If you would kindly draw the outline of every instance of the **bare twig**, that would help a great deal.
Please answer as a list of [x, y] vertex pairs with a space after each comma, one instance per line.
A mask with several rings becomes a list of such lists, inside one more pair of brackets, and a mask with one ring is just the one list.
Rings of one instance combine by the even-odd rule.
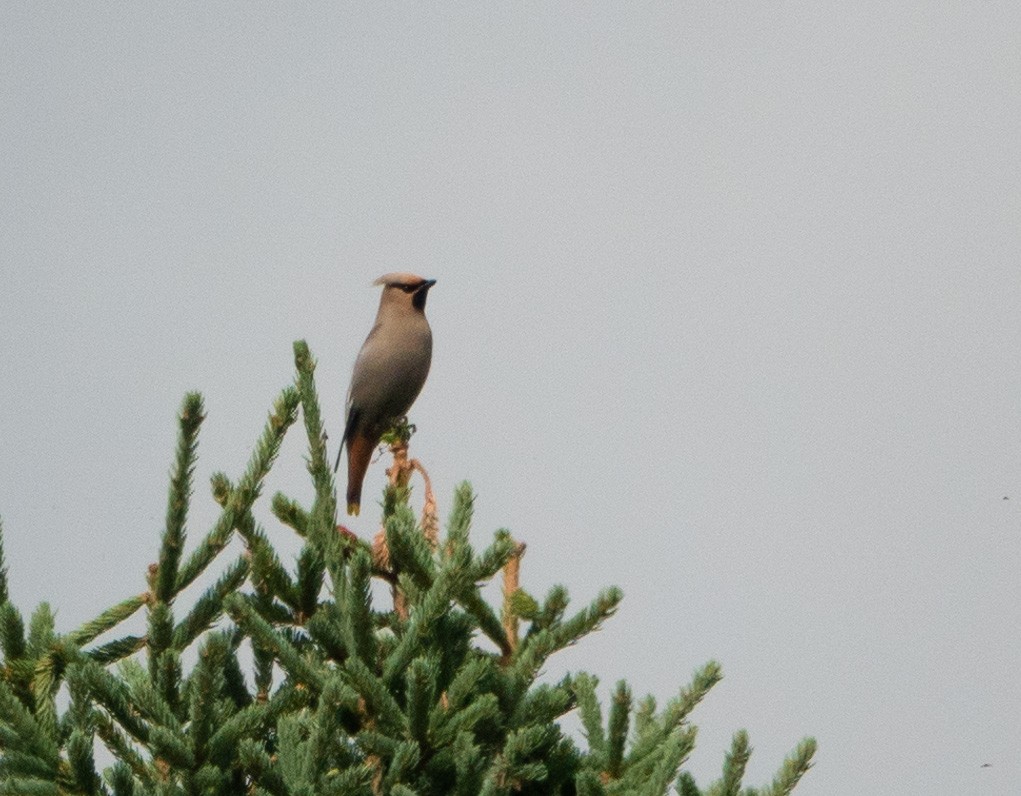
[[[437, 506], [428, 472], [417, 459], [410, 459], [408, 455], [408, 434], [398, 433], [388, 446], [393, 456], [393, 463], [386, 472], [391, 487], [402, 490], [406, 489], [414, 472], [418, 472], [423, 478], [425, 485], [425, 498], [420, 522], [425, 538], [434, 551], [438, 544], [439, 526]], [[372, 548], [373, 564], [378, 571], [389, 573], [393, 596], [395, 610], [401, 618], [407, 618], [408, 612], [406, 602], [397, 585], [397, 573], [393, 567], [386, 541], [385, 527], [381, 527], [374, 538]]]
[[502, 618], [509, 654], [504, 657], [509, 658], [517, 648], [519, 640], [519, 619], [512, 605], [513, 596], [518, 591], [520, 582], [520, 563], [526, 548], [524, 543], [518, 542], [515, 546], [514, 553], [504, 567], [503, 578], [503, 601]]

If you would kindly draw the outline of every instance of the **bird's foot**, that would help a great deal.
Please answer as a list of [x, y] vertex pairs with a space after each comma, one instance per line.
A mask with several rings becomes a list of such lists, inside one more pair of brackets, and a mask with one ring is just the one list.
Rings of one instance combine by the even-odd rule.
[[409, 423], [407, 417], [405, 416], [394, 419], [390, 429], [382, 435], [381, 440], [384, 444], [392, 446], [396, 443], [402, 443], [407, 444], [416, 430], [416, 426]]

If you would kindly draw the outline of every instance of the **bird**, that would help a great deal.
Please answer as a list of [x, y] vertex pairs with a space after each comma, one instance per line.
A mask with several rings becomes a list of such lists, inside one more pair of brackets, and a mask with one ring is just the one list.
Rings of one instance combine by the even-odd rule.
[[359, 515], [362, 484], [373, 452], [384, 433], [406, 414], [422, 389], [430, 369], [432, 349], [432, 333], [424, 311], [429, 290], [437, 281], [409, 273], [397, 272], [383, 275], [372, 283], [383, 288], [375, 321], [356, 358], [347, 398], [345, 428], [334, 470], [338, 471], [344, 447], [348, 452], [347, 513], [354, 516]]

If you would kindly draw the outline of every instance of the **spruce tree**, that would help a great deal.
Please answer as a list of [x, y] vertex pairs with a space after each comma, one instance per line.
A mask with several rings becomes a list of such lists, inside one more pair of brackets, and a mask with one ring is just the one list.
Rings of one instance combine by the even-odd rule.
[[[719, 780], [701, 789], [682, 767], [696, 740], [689, 714], [723, 675], [715, 661], [707, 664], [662, 708], [650, 696], [636, 701], [625, 681], [617, 684], [604, 711], [593, 674], [573, 673], [554, 683], [540, 681], [549, 656], [580, 641], [614, 614], [622, 595], [608, 587], [586, 606], [571, 613], [566, 589], [557, 585], [540, 601], [519, 587], [517, 574], [523, 547], [502, 530], [481, 550], [470, 543], [474, 495], [467, 483], [457, 487], [442, 538], [430, 487], [420, 521], [409, 507], [407, 477], [421, 465], [407, 459], [407, 432], [392, 439], [396, 459], [384, 498], [382, 532], [372, 544], [354, 537], [336, 524], [337, 505], [309, 349], [302, 341], [295, 344], [296, 380], [278, 396], [246, 469], [235, 481], [218, 472], [210, 481], [220, 517], [190, 549], [185, 536], [203, 403], [198, 393], [183, 399], [163, 536], [143, 594], [127, 598], [70, 633], [58, 633], [46, 602], [26, 620], [10, 600], [0, 539], [0, 794], [222, 795], [495, 796], [499, 794], [656, 795], [674, 791], [685, 796], [774, 796], [789, 793], [809, 767], [816, 742], [804, 739], [765, 788], [741, 787], [751, 749], [744, 731], [735, 734]], [[273, 516], [303, 541], [293, 568], [284, 565], [253, 510], [270, 467], [300, 413], [308, 440], [308, 469], [316, 497], [308, 507], [277, 493], [270, 502]], [[181, 605], [180, 593], [208, 571], [220, 574], [188, 607]], [[495, 578], [503, 579], [503, 601], [497, 609], [483, 597], [482, 587]], [[585, 739], [571, 739], [557, 722], [576, 709]], [[146, 635], [124, 634], [119, 626], [141, 610], [146, 614]], [[388, 583], [393, 600], [373, 599], [373, 581]]]

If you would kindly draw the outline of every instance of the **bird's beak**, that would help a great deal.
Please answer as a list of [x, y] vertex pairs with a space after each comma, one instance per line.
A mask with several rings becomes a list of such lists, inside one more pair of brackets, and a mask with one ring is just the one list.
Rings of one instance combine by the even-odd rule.
[[437, 280], [433, 279], [428, 279], [423, 282], [420, 289], [424, 290], [428, 290], [430, 288], [435, 285]]

